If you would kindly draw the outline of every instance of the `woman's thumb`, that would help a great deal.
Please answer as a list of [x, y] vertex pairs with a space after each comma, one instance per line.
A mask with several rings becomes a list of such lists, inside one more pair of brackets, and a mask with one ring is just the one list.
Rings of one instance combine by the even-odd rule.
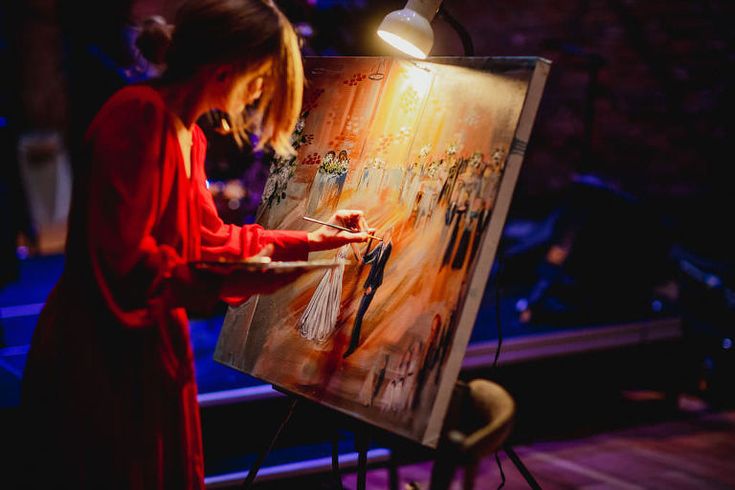
[[274, 247], [273, 244], [267, 244], [256, 254], [250, 258], [271, 258], [274, 251]]

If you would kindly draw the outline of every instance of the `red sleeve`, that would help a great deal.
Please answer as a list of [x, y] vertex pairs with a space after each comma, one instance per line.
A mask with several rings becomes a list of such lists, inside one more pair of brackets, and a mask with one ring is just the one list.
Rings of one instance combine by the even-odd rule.
[[88, 240], [90, 259], [97, 284], [107, 305], [123, 326], [130, 327], [143, 327], [152, 325], [151, 303], [171, 302], [170, 294], [164, 295], [163, 286], [182, 260], [171, 246], [158, 244], [152, 234], [160, 204], [165, 160], [166, 112], [160, 103], [142, 94], [138, 96], [131, 91], [110, 101], [93, 123], [87, 135], [87, 142], [90, 152], [90, 173], [88, 221]]
[[201, 240], [202, 260], [216, 260], [222, 257], [233, 259], [245, 258], [257, 254], [266, 244], [274, 244], [273, 260], [283, 261], [306, 260], [309, 252], [307, 232], [303, 231], [273, 230], [265, 230], [259, 225], [248, 225], [238, 226], [224, 223], [219, 217], [211, 194], [207, 188], [203, 168], [197, 178], [197, 188], [200, 195], [201, 209]]
[[[286, 261], [307, 260], [309, 251], [307, 231], [265, 230], [261, 225], [248, 225], [238, 226], [224, 223], [219, 217], [211, 194], [207, 188], [203, 164], [198, 166], [196, 177], [196, 187], [200, 197], [201, 209], [201, 255], [203, 260], [217, 260], [223, 257], [235, 260], [256, 255], [266, 244], [274, 244], [273, 260]], [[225, 285], [224, 290], [229, 292], [221, 294], [221, 299], [232, 305], [240, 304], [250, 296], [263, 290], [261, 282], [245, 287], [241, 284], [233, 289]], [[198, 137], [203, 145], [206, 144], [202, 133], [197, 129]]]

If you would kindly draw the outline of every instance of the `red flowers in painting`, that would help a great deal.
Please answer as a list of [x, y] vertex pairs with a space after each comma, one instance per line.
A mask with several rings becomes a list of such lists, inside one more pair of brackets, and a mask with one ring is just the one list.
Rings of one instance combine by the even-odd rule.
[[301, 164], [306, 165], [319, 165], [321, 162], [321, 158], [318, 153], [315, 152], [310, 154], [305, 157]]
[[358, 85], [358, 83], [362, 81], [367, 77], [365, 74], [361, 73], [354, 73], [350, 79], [343, 80], [343, 82], [342, 83], [350, 86], [354, 86]]

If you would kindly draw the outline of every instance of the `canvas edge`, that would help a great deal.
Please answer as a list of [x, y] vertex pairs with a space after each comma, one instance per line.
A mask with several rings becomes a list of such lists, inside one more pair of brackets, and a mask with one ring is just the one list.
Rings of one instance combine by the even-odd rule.
[[238, 323], [242, 322], [242, 327], [245, 331], [240, 343], [242, 348], [246, 345], [250, 330], [257, 306], [260, 300], [260, 295], [254, 295], [243, 303], [237, 306], [228, 306], [218, 338], [213, 355], [214, 361], [244, 373], [245, 368], [243, 364], [246, 360], [238, 364], [227, 359], [225, 345], [227, 341], [226, 334], [238, 328]]
[[536, 117], [547, 78], [550, 70], [551, 62], [542, 58], [535, 58], [536, 62], [520, 116], [513, 143], [520, 141], [523, 145], [523, 151], [511, 148], [506, 164], [504, 175], [495, 204], [495, 210], [488, 226], [488, 231], [483, 240], [477, 264], [471, 280], [456, 328], [457, 336], [454, 341], [439, 388], [437, 397], [421, 443], [432, 448], [437, 447], [441, 435], [442, 427], [453, 391], [448, 384], [455, 383], [461, 369], [462, 359], [469, 341], [492, 266], [523, 161], [525, 150]]

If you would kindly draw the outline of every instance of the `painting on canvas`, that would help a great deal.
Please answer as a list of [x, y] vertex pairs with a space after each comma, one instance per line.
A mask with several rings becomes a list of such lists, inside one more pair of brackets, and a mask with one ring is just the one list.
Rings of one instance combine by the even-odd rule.
[[318, 226], [303, 220], [304, 216], [325, 220], [338, 208], [364, 210], [368, 223], [382, 240], [310, 255], [310, 259], [339, 259], [340, 267], [303, 274], [296, 282], [272, 295], [252, 298], [242, 306], [228, 310], [214, 359], [281, 388], [430, 446], [435, 446], [493, 260], [549, 66], [547, 61], [536, 58], [451, 58], [420, 62], [387, 58], [355, 58], [307, 58], [305, 68], [308, 81], [302, 113], [292, 139], [298, 154], [291, 158], [273, 160], [256, 221], [267, 228], [312, 230]]

